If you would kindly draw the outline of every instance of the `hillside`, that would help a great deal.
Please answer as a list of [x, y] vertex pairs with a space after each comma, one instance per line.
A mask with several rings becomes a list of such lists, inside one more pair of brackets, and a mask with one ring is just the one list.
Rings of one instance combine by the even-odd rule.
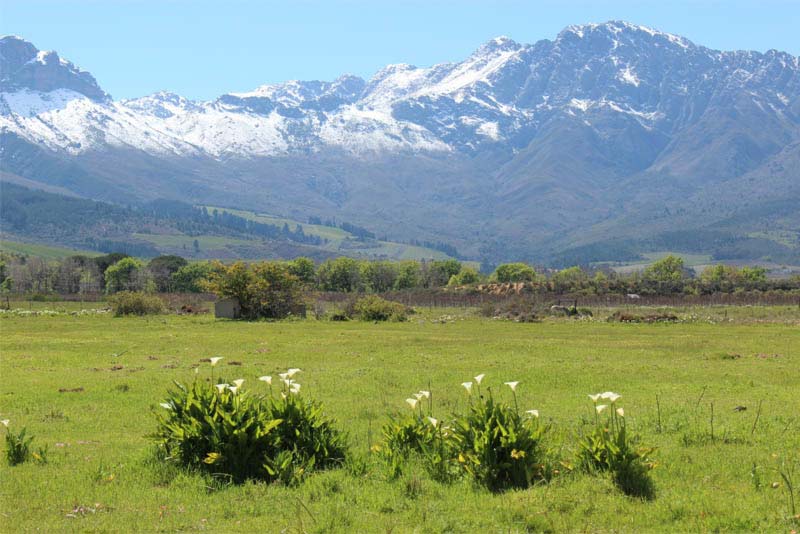
[[[425, 247], [377, 240], [367, 230], [342, 223], [345, 228], [303, 224], [298, 221], [256, 215], [236, 210], [197, 207], [175, 201], [156, 201], [133, 207], [127, 207], [29, 189], [3, 182], [0, 197], [0, 226], [2, 230], [2, 249], [44, 257], [59, 257], [75, 251], [120, 252], [146, 257], [162, 254], [175, 254], [190, 258], [247, 259], [272, 259], [300, 256], [306, 256], [319, 260], [338, 255], [369, 258], [410, 259], [447, 258], [445, 253]], [[71, 248], [55, 247], [51, 245], [63, 245]]]

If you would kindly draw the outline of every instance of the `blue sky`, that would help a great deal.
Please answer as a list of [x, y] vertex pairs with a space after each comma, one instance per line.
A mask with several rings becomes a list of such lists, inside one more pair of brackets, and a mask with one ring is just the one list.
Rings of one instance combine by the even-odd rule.
[[568, 0], [422, 1], [302, 1], [270, 2], [162, 0], [157, 1], [115, 0], [0, 0], [0, 33], [21, 35], [41, 49], [53, 49], [95, 75], [102, 87], [118, 99], [139, 96], [166, 89], [192, 98], [211, 99], [225, 92], [250, 90], [261, 84], [296, 79], [332, 79], [345, 72], [367, 77], [388, 63], [404, 62], [421, 66], [463, 59], [483, 42], [502, 34], [524, 43], [553, 38], [565, 25], [620, 19], [682, 35], [700, 44], [720, 49], [784, 50], [800, 56], [800, 0], [724, 1], [715, 0], [639, 1]]

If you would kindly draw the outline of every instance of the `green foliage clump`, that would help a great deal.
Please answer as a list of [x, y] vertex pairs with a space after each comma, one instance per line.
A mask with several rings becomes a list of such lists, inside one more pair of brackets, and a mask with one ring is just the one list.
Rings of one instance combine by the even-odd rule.
[[305, 316], [305, 305], [302, 297], [300, 280], [290, 270], [286, 263], [278, 262], [262, 262], [249, 265], [242, 262], [236, 262], [228, 266], [216, 261], [205, 287], [221, 298], [236, 298], [241, 308], [241, 317], [247, 319], [256, 319], [261, 318], [278, 319], [293, 315]]
[[316, 265], [312, 259], [305, 257], [299, 257], [287, 262], [289, 273], [297, 277], [304, 285], [311, 285], [315, 282], [316, 276]]
[[[628, 435], [625, 422], [624, 410], [615, 403], [620, 395], [610, 392], [590, 396], [595, 404], [596, 421], [594, 430], [579, 442], [578, 463], [586, 472], [610, 472], [614, 483], [627, 495], [649, 500], [655, 498], [655, 486], [649, 473], [654, 465], [647, 457], [655, 449], [635, 448], [635, 440]], [[599, 400], [610, 400], [610, 407], [606, 404], [598, 404]], [[602, 416], [603, 412], [607, 412], [608, 416]]]
[[685, 279], [689, 276], [685, 268], [683, 259], [680, 257], [669, 255], [655, 262], [642, 271], [642, 291], [654, 294], [666, 294], [677, 293], [683, 290]]
[[[472, 382], [462, 384], [470, 395], [470, 407], [466, 415], [454, 415], [452, 422], [441, 421], [433, 417], [429, 391], [421, 391], [405, 401], [412, 407], [412, 415], [392, 418], [383, 428], [383, 443], [373, 448], [388, 461], [391, 475], [401, 474], [405, 462], [412, 456], [420, 459], [431, 476], [438, 481], [451, 481], [462, 476], [468, 476], [477, 484], [492, 491], [500, 491], [516, 488], [526, 488], [538, 481], [544, 480], [547, 475], [544, 459], [545, 451], [542, 441], [545, 429], [538, 423], [538, 412], [534, 409], [520, 415], [516, 401], [516, 382], [506, 383], [511, 387], [515, 402], [513, 406], [495, 401], [490, 391], [485, 397], [480, 394], [480, 382], [484, 376], [479, 375], [476, 380], [474, 400]], [[423, 398], [428, 400], [427, 407]]]
[[467, 267], [463, 267], [458, 274], [452, 275], [448, 283], [449, 287], [469, 285], [478, 283], [481, 279], [480, 274], [474, 269]]
[[166, 310], [164, 303], [159, 297], [141, 292], [127, 291], [121, 291], [111, 296], [109, 299], [114, 315], [118, 317], [126, 315], [151, 315], [164, 313]]
[[121, 259], [106, 269], [104, 275], [107, 293], [115, 293], [121, 291], [138, 291], [151, 290], [156, 289], [154, 285], [149, 272], [142, 261], [131, 257], [126, 257]]
[[402, 290], [418, 287], [421, 285], [421, 271], [419, 262], [413, 261], [403, 261], [398, 264], [398, 273], [395, 285], [395, 289]]
[[317, 272], [318, 281], [321, 289], [325, 291], [348, 292], [354, 292], [359, 290], [361, 284], [359, 263], [355, 259], [344, 257], [340, 257], [332, 260], [328, 260], [321, 264]]
[[148, 264], [147, 268], [152, 278], [158, 292], [169, 292], [174, 290], [172, 283], [172, 275], [188, 264], [187, 260], [179, 256], [173, 255], [164, 255], [153, 258]]
[[558, 294], [567, 293], [573, 293], [581, 291], [589, 287], [589, 276], [580, 267], [576, 266], [561, 270], [551, 276], [550, 283], [553, 291]]
[[467, 415], [457, 418], [453, 426], [454, 439], [458, 461], [466, 472], [480, 485], [492, 491], [500, 491], [513, 488], [526, 488], [538, 481], [544, 480], [546, 476], [544, 457], [545, 453], [542, 441], [544, 431], [538, 420], [538, 415], [520, 414], [516, 407], [495, 401], [490, 393], [485, 399], [480, 397], [472, 405]]
[[34, 438], [33, 436], [28, 434], [24, 427], [16, 434], [8, 427], [9, 421], [5, 420], [1, 423], [6, 427], [6, 434], [5, 438], [6, 448], [6, 460], [9, 466], [14, 466], [34, 460], [39, 463], [47, 463], [47, 452], [46, 448], [40, 448], [35, 451], [31, 451], [31, 444]]
[[398, 268], [397, 264], [387, 261], [366, 261], [361, 263], [360, 268], [360, 276], [367, 289], [375, 293], [381, 293], [394, 289], [398, 276]]
[[224, 475], [236, 483], [252, 480], [279, 481], [286, 484], [298, 483], [311, 471], [340, 465], [345, 459], [344, 437], [335, 427], [333, 421], [325, 416], [322, 405], [312, 400], [302, 399], [299, 395], [299, 385], [287, 378], [284, 390], [278, 398], [268, 395], [257, 395], [241, 389], [241, 381], [232, 385], [222, 382], [213, 385], [203, 381], [196, 381], [190, 386], [176, 383], [177, 389], [172, 390], [158, 415], [158, 427], [154, 437], [164, 452], [164, 458], [181, 466], [198, 469], [214, 475]]
[[407, 308], [402, 304], [386, 300], [374, 295], [369, 295], [359, 299], [355, 303], [353, 311], [355, 316], [364, 321], [394, 321], [401, 322], [407, 320]]
[[215, 268], [210, 262], [195, 262], [181, 267], [170, 276], [170, 283], [173, 291], [181, 293], [199, 293], [204, 291], [204, 285]]
[[503, 283], [532, 282], [536, 280], [537, 275], [534, 269], [524, 263], [518, 262], [514, 263], [503, 264], [497, 267], [492, 276], [492, 278], [498, 282]]

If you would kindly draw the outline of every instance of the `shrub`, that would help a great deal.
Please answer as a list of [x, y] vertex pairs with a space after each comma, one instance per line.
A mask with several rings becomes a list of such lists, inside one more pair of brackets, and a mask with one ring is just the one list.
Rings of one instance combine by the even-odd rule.
[[431, 477], [442, 482], [452, 480], [460, 475], [453, 451], [451, 429], [443, 425], [436, 419], [432, 417], [431, 395], [429, 391], [419, 391], [405, 401], [411, 406], [413, 414], [409, 415], [395, 415], [382, 429], [383, 440], [381, 445], [372, 448], [380, 453], [388, 465], [390, 477], [395, 478], [402, 474], [406, 465], [412, 458], [421, 460], [424, 467]]
[[47, 448], [40, 448], [35, 451], [31, 451], [31, 444], [34, 438], [33, 436], [27, 434], [26, 428], [22, 428], [19, 433], [15, 433], [8, 427], [9, 421], [4, 419], [2, 423], [6, 428], [6, 434], [5, 438], [6, 448], [6, 459], [9, 466], [15, 466], [33, 460], [40, 463], [47, 463]]
[[410, 455], [419, 455], [431, 447], [434, 441], [434, 428], [418, 414], [411, 416], [403, 416], [397, 415], [391, 418], [389, 422], [383, 426], [382, 431], [383, 440], [381, 445], [373, 449], [381, 454], [388, 464], [391, 478], [395, 478], [402, 474], [404, 465]]
[[386, 300], [374, 295], [368, 295], [356, 301], [353, 311], [358, 318], [364, 321], [405, 321], [407, 318], [407, 310], [405, 306], [399, 303]]
[[536, 482], [546, 478], [544, 458], [544, 449], [542, 445], [543, 428], [538, 421], [538, 411], [520, 415], [516, 407], [496, 402], [490, 392], [485, 398], [478, 396], [467, 415], [457, 418], [454, 425], [454, 431], [458, 461], [466, 472], [479, 484], [494, 492], [514, 488], [526, 488]]
[[[420, 459], [431, 476], [438, 481], [449, 481], [467, 474], [478, 484], [494, 491], [516, 488], [525, 488], [546, 477], [542, 439], [544, 429], [538, 424], [538, 411], [532, 410], [520, 415], [515, 400], [514, 407], [496, 402], [490, 394], [485, 399], [479, 391], [482, 374], [476, 377], [477, 396], [472, 397], [473, 382], [462, 384], [470, 394], [471, 404], [468, 413], [463, 416], [456, 415], [452, 423], [448, 424], [433, 417], [429, 391], [422, 391], [407, 400], [414, 414], [404, 417], [395, 417], [383, 427], [383, 443], [375, 449], [388, 461], [392, 475], [397, 476], [402, 472], [405, 461], [412, 456]], [[429, 400], [426, 411], [423, 396]], [[518, 383], [510, 382], [513, 391]]]
[[279, 397], [273, 397], [271, 384], [269, 395], [257, 395], [241, 389], [242, 382], [236, 380], [232, 386], [221, 381], [213, 385], [202, 381], [196, 381], [190, 386], [176, 383], [177, 388], [169, 392], [167, 402], [160, 404], [165, 409], [157, 415], [158, 425], [154, 438], [164, 451], [166, 459], [177, 462], [181, 466], [203, 470], [212, 474], [228, 476], [233, 482], [240, 483], [247, 480], [279, 481], [288, 484], [298, 483], [308, 472], [341, 464], [345, 458], [344, 437], [334, 426], [333, 421], [325, 416], [319, 403], [299, 397], [300, 386], [288, 376], [299, 370], [291, 370], [284, 375], [284, 387]]
[[184, 292], [199, 293], [204, 290], [203, 284], [211, 274], [214, 268], [212, 264], [208, 262], [198, 262], [189, 264], [180, 268], [170, 276], [170, 282], [172, 290], [176, 292]]
[[24, 428], [17, 434], [13, 433], [10, 429], [7, 428], [5, 437], [6, 447], [6, 458], [9, 466], [15, 466], [29, 461], [31, 457], [30, 447], [33, 437], [26, 435], [26, 429]]
[[159, 297], [140, 292], [122, 291], [111, 296], [109, 300], [115, 316], [132, 315], [141, 315], [160, 314], [165, 312], [165, 307], [163, 302]]
[[[589, 396], [594, 403], [596, 421], [594, 430], [579, 442], [578, 463], [586, 472], [610, 472], [614, 482], [625, 494], [649, 500], [655, 498], [655, 487], [649, 473], [654, 464], [646, 458], [654, 449], [635, 449], [633, 440], [627, 434], [623, 408], [617, 406], [619, 395], [611, 392]], [[597, 403], [601, 400], [608, 400], [610, 405]]]
[[221, 298], [236, 298], [241, 308], [241, 317], [247, 319], [256, 319], [260, 318], [279, 319], [292, 315], [305, 316], [305, 304], [302, 297], [300, 280], [291, 272], [287, 264], [278, 262], [264, 262], [248, 265], [238, 261], [228, 267], [216, 261], [205, 286]]
[[532, 282], [537, 280], [537, 275], [534, 269], [523, 263], [509, 263], [498, 266], [492, 275], [493, 279], [500, 283]]
[[359, 289], [361, 282], [359, 265], [357, 261], [351, 258], [343, 257], [328, 260], [321, 264], [317, 272], [320, 288], [326, 291], [347, 292], [354, 292]]
[[454, 287], [475, 284], [479, 282], [481, 278], [480, 274], [475, 270], [468, 267], [463, 267], [458, 274], [452, 275], [448, 283], [448, 287]]

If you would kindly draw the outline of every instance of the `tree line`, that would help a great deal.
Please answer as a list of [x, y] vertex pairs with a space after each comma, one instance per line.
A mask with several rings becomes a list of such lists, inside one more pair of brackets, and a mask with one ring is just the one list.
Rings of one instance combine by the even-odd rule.
[[[697, 275], [685, 266], [681, 257], [668, 256], [639, 271], [622, 274], [609, 270], [588, 270], [577, 266], [559, 270], [538, 270], [524, 263], [501, 264], [489, 275], [482, 274], [468, 265], [456, 260], [416, 261], [372, 261], [341, 257], [318, 263], [303, 257], [287, 261], [260, 262], [280, 265], [278, 272], [291, 276], [303, 290], [349, 293], [379, 293], [419, 289], [492, 290], [491, 284], [522, 284], [526, 291], [547, 294], [600, 295], [609, 294], [665, 295], [730, 293], [752, 291], [800, 291], [800, 276], [771, 280], [762, 267], [710, 266]], [[0, 253], [0, 283], [4, 293], [33, 295], [114, 293], [120, 291], [137, 291], [171, 293], [203, 292], [208, 290], [208, 281], [229, 268], [218, 261], [190, 262], [180, 256], [164, 255], [145, 261], [119, 252], [93, 257], [77, 255], [58, 260], [48, 260], [16, 254]]]

